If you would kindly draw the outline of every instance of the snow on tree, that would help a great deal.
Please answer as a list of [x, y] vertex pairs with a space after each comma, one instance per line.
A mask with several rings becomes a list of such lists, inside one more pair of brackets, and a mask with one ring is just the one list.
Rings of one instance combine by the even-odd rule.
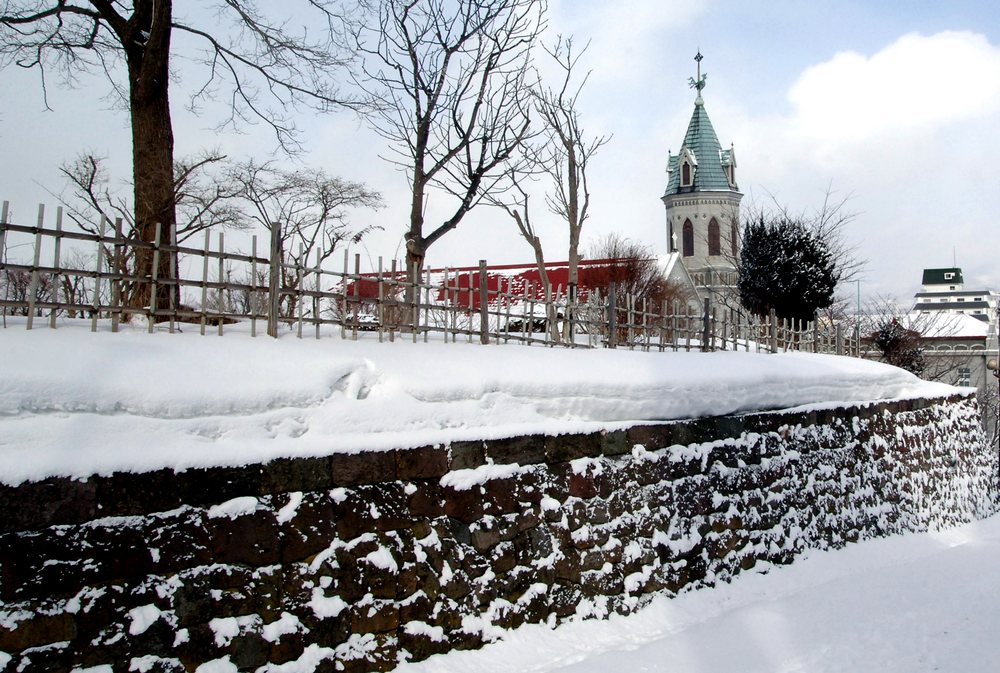
[[772, 308], [778, 317], [783, 319], [812, 320], [818, 310], [828, 307], [832, 304], [836, 287], [841, 275], [832, 252], [824, 239], [809, 228], [803, 220], [782, 215], [772, 218], [760, 215], [744, 226], [738, 287], [741, 304], [756, 315], [767, 315]]

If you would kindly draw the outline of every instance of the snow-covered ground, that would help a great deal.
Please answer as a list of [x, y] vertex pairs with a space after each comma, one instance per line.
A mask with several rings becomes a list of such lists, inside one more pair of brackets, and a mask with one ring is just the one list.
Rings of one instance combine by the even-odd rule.
[[396, 668], [396, 673], [556, 673], [656, 672], [667, 673], [912, 673], [936, 671], [944, 673], [995, 673], [1000, 667], [1000, 515], [948, 531], [868, 541], [830, 552], [807, 552], [791, 566], [771, 568], [767, 574], [745, 573], [729, 584], [682, 594], [676, 598], [656, 597], [648, 607], [631, 616], [565, 624], [553, 630], [543, 625], [529, 625], [512, 632], [505, 640], [476, 651], [456, 652]]
[[802, 406], [948, 394], [955, 388], [922, 381], [899, 369], [853, 358], [792, 353], [772, 355], [751, 352], [677, 353], [555, 349], [536, 346], [456, 343], [412, 343], [408, 338], [381, 344], [371, 332], [355, 343], [335, 337], [299, 340], [290, 332], [277, 340], [247, 335], [245, 326], [230, 327], [226, 336], [199, 336], [197, 326], [184, 326], [184, 333], [168, 334], [163, 326], [151, 335], [137, 328], [90, 333], [88, 321], [62, 321], [57, 329], [24, 330], [24, 324], [8, 318], [8, 329], [0, 329], [0, 482], [11, 484], [56, 475], [81, 477], [115, 471], [244, 464], [274, 457], [410, 447], [536, 433], [555, 434], [617, 428], [640, 422]]

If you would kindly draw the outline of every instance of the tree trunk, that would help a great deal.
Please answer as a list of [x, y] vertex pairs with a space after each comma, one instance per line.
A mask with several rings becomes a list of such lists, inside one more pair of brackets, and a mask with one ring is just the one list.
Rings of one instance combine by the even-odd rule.
[[573, 304], [576, 298], [576, 292], [578, 285], [579, 244], [582, 225], [579, 209], [578, 193], [579, 189], [578, 167], [575, 144], [568, 142], [565, 146], [567, 159], [568, 199], [566, 216], [568, 221], [569, 235], [568, 260], [568, 294], [573, 301], [567, 302], [563, 331], [563, 338], [567, 341], [572, 340], [572, 328], [575, 317]]
[[[129, 74], [133, 161], [135, 229], [140, 241], [152, 244], [155, 240], [157, 224], [160, 225], [160, 245], [171, 245], [176, 224], [173, 163], [174, 144], [168, 94], [171, 0], [159, 0], [146, 8], [144, 25], [137, 26], [138, 38], [125, 47]], [[126, 299], [129, 308], [142, 308], [150, 305], [154, 257], [152, 249], [138, 249], [135, 256], [133, 273], [139, 279]], [[156, 301], [157, 309], [166, 309], [179, 304], [179, 288], [174, 284], [158, 285]], [[157, 274], [157, 282], [176, 278], [176, 253], [160, 252]]]

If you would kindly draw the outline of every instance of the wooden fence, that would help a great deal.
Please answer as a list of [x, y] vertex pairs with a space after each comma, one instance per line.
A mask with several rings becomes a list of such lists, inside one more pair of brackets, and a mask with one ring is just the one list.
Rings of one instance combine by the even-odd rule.
[[[172, 331], [182, 324], [198, 324], [201, 333], [224, 334], [229, 324], [248, 323], [252, 336], [292, 330], [300, 337], [336, 333], [348, 340], [369, 332], [380, 341], [403, 339], [536, 344], [585, 348], [603, 347], [666, 351], [694, 350], [797, 351], [859, 355], [858, 339], [838, 324], [792, 323], [769, 316], [762, 319], [706, 301], [702, 304], [651, 302], [630, 297], [614, 288], [580, 294], [560, 287], [546, 295], [540, 288], [493, 281], [484, 260], [475, 271], [427, 270], [410, 279], [399, 262], [378, 260], [372, 269], [362, 271], [360, 254], [332, 256], [300, 250], [299, 259], [315, 258], [314, 265], [290, 263], [274, 228], [266, 256], [259, 251], [257, 236], [249, 236], [249, 250], [227, 249], [224, 233], [205, 233], [202, 247], [171, 241], [143, 242], [123, 231], [122, 222], [101, 222], [92, 232], [64, 227], [62, 209], [57, 209], [53, 224], [46, 227], [44, 207], [39, 207], [36, 225], [9, 223], [7, 202], [0, 213], [0, 313], [7, 328], [7, 316], [22, 315], [29, 330], [42, 323], [56, 329], [62, 319], [88, 320], [96, 332], [99, 321], [110, 321], [112, 331], [139, 317], [151, 332], [158, 323]], [[130, 262], [140, 250], [153, 255], [152, 272], [144, 276], [136, 275]], [[128, 299], [137, 295], [149, 298], [141, 306]]]

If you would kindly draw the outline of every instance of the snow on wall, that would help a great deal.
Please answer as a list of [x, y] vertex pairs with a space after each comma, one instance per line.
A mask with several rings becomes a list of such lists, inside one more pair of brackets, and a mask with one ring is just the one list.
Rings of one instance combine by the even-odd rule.
[[323, 665], [341, 670], [390, 670], [398, 661], [491, 642], [522, 623], [592, 618], [639, 610], [651, 594], [711, 586], [759, 564], [791, 562], [803, 549], [838, 547], [854, 540], [947, 526], [986, 516], [996, 510], [997, 455], [983, 443], [974, 397], [957, 396], [946, 399], [881, 402], [835, 410], [790, 411], [636, 426], [622, 431], [453, 443], [447, 447], [281, 460], [255, 466], [153, 472], [0, 486], [0, 505], [6, 513], [0, 535], [0, 669], [21, 671], [82, 669], [179, 671], [208, 670], [312, 671]]

